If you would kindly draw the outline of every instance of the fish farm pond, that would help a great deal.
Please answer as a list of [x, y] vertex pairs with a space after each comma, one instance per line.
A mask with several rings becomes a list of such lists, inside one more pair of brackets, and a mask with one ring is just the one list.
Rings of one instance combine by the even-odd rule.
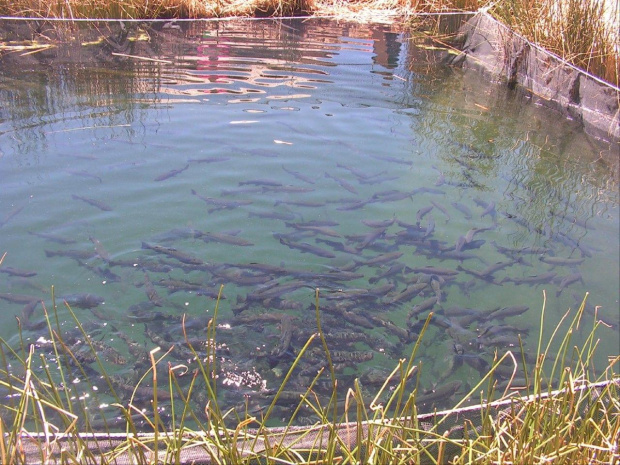
[[[218, 304], [216, 340], [218, 401], [223, 409], [236, 408], [258, 415], [267, 407], [301, 349], [317, 330], [316, 304], [343, 398], [356, 378], [371, 400], [400, 359], [408, 359], [430, 312], [434, 314], [419, 347], [415, 379], [421, 411], [451, 406], [486, 374], [496, 356], [512, 349], [534, 364], [544, 303], [544, 338], [548, 338], [569, 308], [573, 316], [588, 292], [582, 328], [573, 337], [576, 346], [584, 342], [597, 318], [601, 323], [595, 362], [601, 371], [620, 348], [618, 142], [591, 138], [577, 124], [542, 106], [530, 93], [508, 89], [487, 76], [441, 63], [447, 51], [421, 34], [396, 30], [393, 26], [356, 24], [319, 19], [126, 23], [37, 24], [37, 33], [61, 36], [56, 46], [23, 47], [16, 38], [24, 23], [4, 25], [16, 48], [0, 52], [0, 242], [0, 330], [6, 367], [23, 376], [7, 348], [34, 347], [34, 371], [55, 360], [43, 308], [52, 314], [52, 286], [62, 338], [84, 368], [71, 373], [73, 390], [88, 406], [93, 426], [105, 420], [113, 427], [118, 414], [94, 356], [67, 307], [76, 314], [120, 396], [127, 402], [150, 365], [149, 352], [157, 347], [170, 352], [160, 364], [164, 380], [169, 363], [194, 372], [196, 363], [186, 341], [193, 342], [199, 356], [205, 354], [207, 326]], [[317, 337], [299, 361], [273, 414], [274, 424], [288, 417], [320, 369], [325, 370], [313, 388], [318, 397], [330, 398], [331, 386], [324, 349]], [[136, 405], [149, 408], [149, 377], [133, 399]], [[498, 389], [506, 389], [513, 368], [496, 371]], [[299, 423], [317, 420], [309, 410], [298, 413]], [[170, 408], [164, 398], [159, 403], [163, 419]], [[512, 383], [524, 383], [521, 365]], [[178, 376], [184, 390], [193, 376]]]

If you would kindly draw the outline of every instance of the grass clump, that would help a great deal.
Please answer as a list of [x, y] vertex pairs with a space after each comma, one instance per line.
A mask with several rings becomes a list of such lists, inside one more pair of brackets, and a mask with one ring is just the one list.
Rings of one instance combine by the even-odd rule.
[[[568, 311], [547, 342], [543, 340], [544, 305], [541, 319], [538, 352], [533, 367], [526, 367], [525, 354], [497, 353], [491, 370], [449, 411], [418, 414], [418, 404], [426, 394], [418, 392], [416, 377], [422, 368], [415, 355], [434, 314], [430, 313], [408, 358], [400, 360], [377, 393], [369, 397], [358, 381], [345, 395], [338, 391], [338, 381], [323, 332], [317, 289], [316, 296], [316, 331], [296, 356], [267, 409], [259, 416], [248, 409], [221, 411], [215, 377], [217, 360], [216, 347], [217, 306], [206, 330], [207, 356], [201, 355], [189, 344], [198, 366], [183, 389], [178, 382], [184, 367], [168, 365], [165, 371], [157, 369], [166, 364], [166, 354], [156, 357], [159, 348], [149, 352], [150, 367], [134, 388], [129, 400], [120, 400], [88, 335], [67, 306], [95, 358], [122, 419], [123, 434], [112, 435], [107, 422], [97, 426], [92, 422], [84, 396], [72, 387], [71, 379], [76, 371], [88, 378], [84, 367], [61, 338], [56, 305], [46, 317], [51, 351], [39, 354], [34, 345], [11, 348], [6, 341], [0, 341], [0, 386], [6, 399], [0, 412], [0, 462], [5, 463], [158, 463], [188, 463], [195, 461], [232, 464], [259, 463], [494, 463], [614, 463], [619, 459], [620, 413], [618, 364], [620, 357], [611, 358], [605, 370], [598, 375], [592, 361], [597, 347], [596, 331], [601, 322], [595, 321], [584, 344], [577, 346], [570, 341], [583, 324], [584, 301], [570, 321]], [[328, 399], [320, 399], [312, 389], [324, 370], [320, 370], [304, 392], [284, 428], [267, 428], [273, 410], [302, 358], [314, 340], [320, 340], [327, 357], [333, 395]], [[494, 373], [505, 363], [513, 363], [515, 378], [520, 357], [526, 375], [524, 397], [515, 397], [509, 384], [494, 403], [486, 400], [498, 397]], [[301, 408], [313, 410], [317, 421], [312, 426], [293, 426]], [[151, 410], [136, 407], [137, 392], [145, 389], [150, 392]], [[166, 421], [160, 416], [159, 402], [170, 402]], [[480, 405], [463, 407], [472, 400]], [[552, 346], [558, 355], [551, 356]], [[40, 362], [42, 369], [33, 368]]]
[[211, 18], [239, 16], [282, 16], [305, 15], [309, 14], [314, 10], [312, 0], [151, 0], [64, 0], [49, 2], [41, 2], [37, 0], [0, 0], [0, 15], [21, 17], [44, 18], [82, 19], [122, 19]]

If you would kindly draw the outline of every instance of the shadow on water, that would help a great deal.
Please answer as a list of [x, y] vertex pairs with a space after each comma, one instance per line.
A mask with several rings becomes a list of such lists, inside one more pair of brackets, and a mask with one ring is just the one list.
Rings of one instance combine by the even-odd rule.
[[[1, 251], [8, 251], [0, 284], [5, 340], [15, 347], [20, 343], [9, 328], [19, 318], [26, 342], [44, 353], [50, 350], [41, 339], [41, 300], [50, 307], [49, 285], [55, 285], [58, 303], [65, 301], [77, 311], [123, 398], [129, 396], [149, 362], [148, 351], [156, 345], [170, 351], [169, 361], [194, 367], [180, 324], [185, 313], [188, 336], [200, 349], [220, 285], [225, 285], [218, 331], [219, 381], [221, 405], [261, 412], [304, 343], [315, 332], [314, 289], [319, 287], [321, 316], [341, 385], [346, 390], [357, 377], [368, 390], [384, 383], [387, 368], [408, 355], [429, 312], [435, 312], [421, 354], [422, 408], [448, 405], [452, 396], [467, 391], [488, 367], [496, 351], [515, 350], [522, 336], [528, 355], [533, 350], [544, 288], [549, 296], [548, 327], [554, 327], [567, 307], [576, 308], [588, 291], [593, 302], [586, 309], [612, 327], [600, 347], [602, 359], [618, 349], [618, 168], [612, 145], [588, 137], [577, 125], [533, 104], [529, 95], [441, 63], [449, 51], [424, 36], [377, 26], [297, 19], [264, 21], [59, 24], [8, 22], [2, 26], [5, 48], [0, 56], [0, 172], [4, 189], [0, 202]], [[318, 344], [311, 347], [283, 396], [275, 417], [284, 417], [326, 360]], [[62, 304], [60, 334], [93, 376], [98, 369]], [[314, 390], [328, 395], [331, 381], [320, 378]]]

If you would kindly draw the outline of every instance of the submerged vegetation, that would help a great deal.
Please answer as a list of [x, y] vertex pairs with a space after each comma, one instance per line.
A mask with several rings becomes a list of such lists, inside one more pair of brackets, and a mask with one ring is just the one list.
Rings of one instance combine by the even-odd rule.
[[380, 20], [405, 21], [419, 13], [436, 13], [452, 11], [475, 11], [482, 8], [530, 40], [555, 53], [573, 64], [618, 86], [620, 69], [620, 51], [618, 47], [619, 11], [617, 2], [602, 0], [502, 0], [495, 2], [484, 0], [369, 0], [338, 2], [326, 0], [108, 0], [70, 0], [58, 2], [41, 2], [37, 0], [0, 0], [0, 15], [21, 17], [78, 19], [83, 18], [110, 19], [181, 18], [211, 18], [235, 16], [260, 16], [327, 15], [357, 20], [375, 21]]
[[[607, 367], [599, 372], [592, 361], [598, 344], [596, 333], [602, 322], [595, 319], [585, 343], [576, 345], [572, 336], [583, 329], [587, 295], [575, 313], [567, 312], [546, 342], [543, 338], [545, 308], [541, 313], [537, 357], [528, 367], [524, 353], [496, 353], [491, 369], [450, 411], [422, 415], [417, 411], [422, 397], [432, 399], [436, 391], [421, 394], [416, 381], [422, 368], [417, 352], [433, 314], [429, 314], [410, 355], [400, 360], [377, 393], [369, 395], [358, 382], [344, 394], [339, 387], [321, 323], [318, 288], [316, 292], [316, 331], [295, 357], [271, 403], [259, 416], [247, 408], [221, 411], [216, 383], [218, 303], [204, 333], [205, 356], [193, 348], [198, 342], [185, 339], [198, 364], [188, 388], [178, 384], [185, 367], [167, 362], [167, 353], [161, 355], [158, 348], [149, 352], [150, 366], [127, 401], [117, 396], [101, 355], [66, 301], [63, 306], [79, 328], [100, 370], [100, 379], [110, 387], [115, 400], [109, 404], [121, 413], [123, 435], [110, 435], [110, 424], [91, 422], [99, 394], [91, 374], [87, 394], [71, 379], [81, 376], [87, 379], [86, 367], [62, 338], [60, 311], [55, 302], [45, 316], [49, 340], [13, 348], [6, 341], [0, 340], [0, 388], [4, 397], [0, 413], [0, 462], [5, 463], [186, 463], [363, 463], [615, 463], [620, 457], [617, 439], [620, 434], [618, 356], [611, 357]], [[313, 341], [326, 351], [333, 395], [326, 401], [315, 394], [314, 386], [324, 370], [320, 369], [304, 394], [300, 395], [284, 428], [266, 428], [278, 400], [286, 391], [286, 386]], [[511, 383], [500, 393], [493, 374], [507, 363], [514, 367]], [[315, 412], [313, 426], [293, 427], [301, 408]], [[152, 408], [140, 409], [135, 401], [139, 395], [146, 395]], [[525, 380], [516, 382], [517, 363], [524, 363]], [[159, 407], [164, 402], [169, 406], [164, 410]]]

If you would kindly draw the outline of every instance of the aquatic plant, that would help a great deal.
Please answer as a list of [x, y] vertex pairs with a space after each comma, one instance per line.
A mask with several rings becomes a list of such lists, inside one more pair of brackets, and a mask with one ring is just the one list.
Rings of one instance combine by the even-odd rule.
[[[87, 380], [94, 378], [62, 339], [57, 305], [44, 313], [50, 339], [39, 343], [51, 346], [52, 357], [39, 352], [34, 344], [12, 348], [5, 340], [0, 340], [0, 387], [5, 398], [0, 411], [0, 462], [5, 463], [113, 463], [117, 460], [133, 463], [184, 463], [199, 459], [216, 463], [446, 463], [505, 463], [553, 461], [557, 463], [615, 463], [620, 457], [617, 440], [620, 434], [619, 377], [617, 371], [620, 356], [614, 356], [600, 374], [592, 361], [597, 346], [596, 331], [602, 323], [595, 318], [585, 344], [573, 345], [573, 335], [587, 323], [583, 318], [587, 295], [573, 316], [569, 310], [547, 340], [543, 339], [545, 303], [541, 312], [537, 356], [531, 369], [525, 369], [525, 397], [513, 395], [509, 385], [496, 401], [490, 402], [498, 390], [493, 373], [505, 362], [514, 363], [513, 379], [519, 358], [526, 368], [525, 352], [497, 354], [489, 372], [450, 410], [420, 416], [417, 405], [425, 394], [420, 392], [415, 378], [423, 367], [415, 356], [433, 315], [429, 313], [409, 357], [399, 361], [371, 401], [358, 381], [341, 400], [330, 352], [321, 325], [318, 288], [315, 306], [317, 330], [298, 353], [271, 402], [259, 417], [246, 406], [245, 411], [219, 409], [216, 381], [218, 300], [205, 334], [206, 356], [197, 352], [185, 333], [186, 340], [198, 364], [189, 386], [182, 389], [178, 382], [184, 367], [167, 364], [167, 379], [161, 379], [159, 367], [166, 363], [166, 354], [157, 357], [158, 349], [149, 352], [150, 366], [135, 387], [128, 403], [120, 400], [92, 341], [68, 304], [64, 304], [81, 332], [122, 417], [124, 434], [112, 434], [106, 421], [99, 425], [92, 423], [87, 401], [69, 379], [76, 370]], [[319, 370], [283, 428], [267, 428], [274, 407], [309, 346], [318, 338], [326, 354], [333, 392], [327, 402], [316, 396], [313, 388], [323, 370]], [[316, 424], [305, 427], [293, 426], [301, 408], [311, 409], [316, 415]], [[134, 402], [138, 392], [144, 393], [143, 382], [151, 381], [149, 411], [139, 409]], [[159, 399], [170, 399], [170, 414], [166, 422], [160, 417]], [[480, 402], [478, 406], [463, 407], [472, 400]], [[152, 434], [139, 433], [147, 427]], [[87, 381], [94, 395], [93, 383]]]

